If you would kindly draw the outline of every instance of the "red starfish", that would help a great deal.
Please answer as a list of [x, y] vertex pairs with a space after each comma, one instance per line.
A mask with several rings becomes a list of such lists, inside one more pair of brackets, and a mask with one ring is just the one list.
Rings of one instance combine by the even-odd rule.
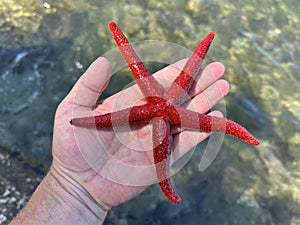
[[[169, 158], [171, 151], [171, 134], [170, 130], [171, 126], [184, 127], [190, 129], [199, 129], [204, 132], [222, 132], [233, 135], [250, 144], [254, 145], [258, 145], [259, 141], [244, 128], [238, 124], [225, 118], [214, 117], [188, 110], [180, 106], [188, 97], [188, 93], [194, 81], [194, 78], [198, 73], [205, 56], [214, 37], [213, 31], [207, 35], [203, 41], [201, 41], [188, 60], [180, 74], [168, 89], [164, 90], [157, 82], [147, 71], [143, 64], [132, 48], [128, 40], [114, 22], [110, 20], [109, 27], [122, 55], [127, 63], [133, 74], [137, 84], [145, 98], [146, 102], [145, 104], [93, 117], [74, 118], [70, 121], [73, 125], [100, 129], [115, 126], [119, 126], [141, 122], [152, 122], [153, 129], [152, 133], [153, 144], [154, 148], [153, 152], [158, 180], [162, 191], [168, 199], [174, 203], [178, 203], [182, 200], [172, 187], [168, 176]], [[123, 115], [130, 115], [128, 118]]]

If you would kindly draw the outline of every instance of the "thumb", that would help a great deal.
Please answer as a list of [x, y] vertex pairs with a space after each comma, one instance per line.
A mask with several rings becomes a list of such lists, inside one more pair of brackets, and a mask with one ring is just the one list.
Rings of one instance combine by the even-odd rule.
[[65, 100], [74, 104], [80, 107], [84, 107], [91, 108], [95, 105], [97, 100], [108, 84], [111, 76], [112, 70], [110, 62], [104, 57], [100, 57], [94, 61], [76, 83]]

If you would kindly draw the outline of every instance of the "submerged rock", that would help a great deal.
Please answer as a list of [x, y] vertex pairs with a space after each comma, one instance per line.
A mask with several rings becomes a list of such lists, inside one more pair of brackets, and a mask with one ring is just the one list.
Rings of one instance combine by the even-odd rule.
[[2, 149], [0, 148], [0, 205], [0, 224], [8, 224], [24, 206], [41, 180], [43, 175], [41, 173], [37, 173], [34, 169], [29, 166], [24, 164], [8, 154], [2, 153]]

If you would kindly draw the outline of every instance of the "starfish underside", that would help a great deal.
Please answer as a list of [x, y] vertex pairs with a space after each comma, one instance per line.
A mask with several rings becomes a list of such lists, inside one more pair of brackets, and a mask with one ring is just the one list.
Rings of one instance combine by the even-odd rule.
[[[109, 27], [111, 32], [120, 51], [132, 72], [137, 84], [145, 98], [146, 104], [136, 106], [118, 111], [92, 117], [74, 118], [69, 122], [74, 125], [84, 127], [97, 128], [97, 129], [136, 123], [143, 122], [152, 122], [153, 154], [158, 181], [162, 191], [168, 199], [177, 204], [182, 200], [174, 190], [169, 179], [169, 157], [172, 151], [171, 146], [171, 132], [170, 130], [172, 126], [182, 127], [190, 129], [197, 129], [203, 132], [223, 132], [235, 136], [248, 143], [254, 145], [258, 145], [259, 141], [242, 126], [228, 119], [216, 117], [188, 110], [181, 106], [186, 100], [188, 96], [187, 94], [192, 86], [195, 77], [198, 73], [210, 45], [214, 37], [214, 32], [210, 33], [201, 41], [192, 54], [185, 65], [182, 71], [169, 88], [164, 90], [148, 72], [139, 58], [122, 32], [114, 22], [110, 20]], [[129, 114], [129, 118], [125, 116]]]

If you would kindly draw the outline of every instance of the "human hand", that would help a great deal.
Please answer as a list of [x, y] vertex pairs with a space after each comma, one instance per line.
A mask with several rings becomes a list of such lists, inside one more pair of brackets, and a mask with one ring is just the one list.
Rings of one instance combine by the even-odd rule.
[[[151, 148], [144, 143], [151, 139], [151, 132], [148, 125], [131, 125], [130, 131], [107, 129], [96, 130], [72, 126], [69, 122], [73, 117], [98, 115], [124, 108], [142, 101], [137, 87], [133, 86], [105, 100], [95, 108], [97, 100], [108, 84], [111, 73], [110, 63], [105, 58], [98, 58], [82, 76], [68, 95], [61, 103], [56, 111], [53, 139], [53, 163], [51, 169], [62, 182], [71, 182], [81, 188], [106, 210], [124, 202], [136, 196], [144, 190], [155, 181], [155, 168]], [[212, 63], [205, 68], [196, 86], [191, 94], [192, 100], [186, 104], [193, 110], [204, 114], [230, 91], [227, 81], [220, 80], [224, 72], [224, 66], [220, 63]], [[201, 141], [208, 137], [209, 133], [201, 133], [185, 130], [173, 129], [174, 157], [175, 161]], [[160, 70], [154, 76], [165, 84], [165, 80], [173, 80], [179, 73], [184, 64], [185, 60]], [[217, 111], [213, 114], [221, 116]], [[124, 137], [120, 133], [130, 135]], [[130, 140], [135, 137], [134, 141]]]

